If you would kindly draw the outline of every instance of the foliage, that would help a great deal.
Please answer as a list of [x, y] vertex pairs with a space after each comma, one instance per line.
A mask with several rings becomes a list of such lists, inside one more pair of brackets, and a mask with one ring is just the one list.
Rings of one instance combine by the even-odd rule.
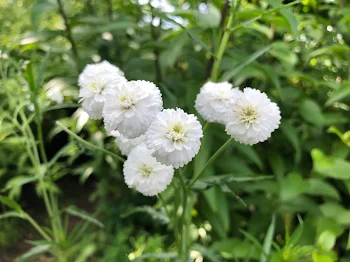
[[[32, 241], [33, 248], [20, 257], [19, 261], [44, 253], [74, 261], [170, 261], [176, 260], [177, 238], [167, 210], [179, 217], [177, 223], [186, 225], [190, 255], [196, 261], [249, 261], [348, 261], [350, 215], [349, 211], [350, 177], [349, 77], [350, 5], [344, 1], [238, 1], [168, 1], [168, 5], [161, 1], [134, 1], [116, 0], [96, 1], [84, 0], [74, 1], [62, 0], [14, 1], [0, 0], [0, 144], [1, 218], [18, 217], [31, 223], [44, 240]], [[214, 68], [216, 81], [229, 81], [240, 87], [250, 86], [266, 92], [280, 107], [282, 114], [281, 126], [268, 141], [251, 147], [230, 141], [227, 148], [207, 165], [208, 161], [228, 138], [221, 125], [211, 124], [206, 128], [199, 155], [188, 167], [185, 183], [201, 172], [189, 193], [187, 214], [181, 216], [182, 203], [172, 197], [180, 185], [178, 180], [162, 194], [163, 202], [156, 198], [146, 198], [127, 189], [123, 182], [122, 165], [115, 156], [119, 153], [114, 141], [103, 132], [103, 122], [88, 120], [78, 103], [77, 77], [84, 65], [105, 59], [120, 67], [129, 79], [142, 79], [155, 82], [162, 92], [165, 108], [177, 106], [195, 114], [193, 104], [200, 87], [209, 79]], [[92, 200], [95, 209], [81, 210], [64, 201], [69, 190], [60, 184], [64, 179], [77, 185], [72, 191], [77, 194], [90, 184], [95, 189], [84, 197], [89, 207]], [[36, 195], [56, 213], [57, 221], [49, 214], [36, 214], [36, 207], [23, 205], [29, 185], [34, 187]], [[65, 97], [61, 105], [49, 99], [47, 91], [57, 86]], [[66, 222], [64, 216], [78, 218], [80, 222]], [[230, 3], [234, 8], [230, 24]], [[67, 135], [67, 130], [82, 138]], [[95, 211], [95, 217], [86, 211]]]

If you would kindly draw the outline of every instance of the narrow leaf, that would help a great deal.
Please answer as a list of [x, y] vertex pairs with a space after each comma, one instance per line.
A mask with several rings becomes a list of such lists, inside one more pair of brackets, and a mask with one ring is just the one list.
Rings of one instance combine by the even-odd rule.
[[19, 213], [22, 213], [23, 211], [21, 207], [17, 202], [12, 199], [8, 197], [2, 196], [0, 196], [0, 202], [9, 207], [13, 209]]
[[271, 250], [275, 228], [276, 219], [275, 215], [273, 215], [272, 220], [269, 227], [266, 235], [264, 240], [263, 247], [264, 253], [261, 253], [260, 260], [260, 262], [266, 262], [267, 260], [267, 256], [269, 256]]
[[103, 228], [104, 226], [100, 221], [93, 217], [89, 214], [82, 210], [81, 210], [74, 206], [67, 207], [64, 211], [69, 214], [73, 216], [74, 216], [78, 217], [82, 219], [98, 226], [99, 227]]
[[37, 246], [32, 248], [27, 252], [19, 257], [14, 261], [18, 262], [22, 262], [26, 261], [32, 257], [37, 255], [41, 254], [50, 250], [51, 246], [50, 244], [46, 244], [46, 245]]
[[269, 45], [257, 51], [250, 56], [243, 62], [238, 66], [232, 70], [229, 71], [224, 74], [221, 80], [224, 81], [228, 81], [232, 79], [235, 76], [244, 68], [248, 65], [250, 64], [267, 52], [271, 47], [271, 45]]

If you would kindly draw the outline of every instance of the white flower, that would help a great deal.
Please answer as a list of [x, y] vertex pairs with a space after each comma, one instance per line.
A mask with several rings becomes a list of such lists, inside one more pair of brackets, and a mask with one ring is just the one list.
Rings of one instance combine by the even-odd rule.
[[171, 183], [174, 174], [174, 170], [172, 166], [167, 166], [160, 163], [151, 155], [151, 151], [146, 148], [143, 143], [132, 150], [124, 164], [124, 168], [123, 171], [126, 184], [131, 188], [134, 188], [141, 193], [147, 196], [152, 196], [156, 195], [165, 190], [167, 186]]
[[160, 163], [168, 165], [172, 165], [176, 168], [181, 167], [190, 162], [194, 156], [198, 153], [200, 146], [200, 139], [203, 135], [201, 126], [196, 116], [187, 114], [181, 109], [166, 109], [159, 113], [147, 131], [146, 134], [145, 142], [148, 149], [153, 150], [153, 154]]
[[276, 103], [271, 102], [265, 93], [263, 93], [258, 90], [247, 87], [243, 91], [242, 95], [237, 98], [231, 109], [227, 111], [227, 119], [226, 132], [240, 143], [252, 145], [266, 140], [270, 137], [272, 132], [279, 127], [281, 117], [280, 115], [280, 111]]
[[199, 94], [197, 96], [195, 103], [195, 107], [197, 111], [203, 118], [205, 120], [209, 122], [225, 123], [225, 113], [227, 109], [234, 101], [236, 97], [242, 93], [238, 88], [232, 88], [232, 84], [225, 82], [218, 83], [210, 82], [206, 82], [201, 89]]
[[160, 91], [153, 83], [145, 81], [130, 81], [121, 85], [117, 82], [115, 85], [112, 83], [106, 90], [106, 99], [103, 111], [104, 124], [107, 131], [117, 130], [125, 137], [129, 139], [135, 138], [145, 133], [148, 128], [155, 117], [162, 109], [162, 99]]
[[145, 135], [142, 135], [133, 139], [129, 139], [125, 137], [117, 131], [112, 131], [111, 134], [112, 136], [116, 137], [115, 141], [119, 148], [122, 154], [126, 156], [130, 153], [132, 149], [144, 142]]
[[52, 86], [54, 87], [49, 88], [46, 92], [47, 97], [51, 100], [57, 103], [58, 104], [62, 104], [64, 100], [64, 97], [62, 93], [60, 88], [58, 87]]
[[81, 74], [79, 75], [78, 84], [80, 88], [79, 96], [83, 102], [82, 106], [86, 111], [92, 119], [98, 119], [102, 118], [102, 112], [103, 106], [105, 99], [105, 87], [113, 81], [116, 82], [125, 82], [124, 73], [117, 67], [105, 61], [99, 63], [87, 65]]

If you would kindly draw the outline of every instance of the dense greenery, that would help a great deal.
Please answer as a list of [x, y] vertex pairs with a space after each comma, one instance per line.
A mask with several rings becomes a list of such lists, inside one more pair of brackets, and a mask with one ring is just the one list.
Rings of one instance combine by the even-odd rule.
[[[113, 0], [0, 0], [0, 212], [0, 261], [12, 261], [14, 252], [21, 262], [40, 256], [54, 257], [59, 261], [187, 261], [177, 255], [179, 240], [182, 252], [188, 251], [194, 261], [312, 261], [317, 262], [350, 261], [350, 210], [350, 103], [350, 4], [341, 0], [263, 1], [185, 0], [181, 1]], [[186, 198], [191, 208], [182, 216], [182, 195], [174, 198], [180, 181], [176, 179], [162, 195], [163, 201], [157, 197], [148, 198], [126, 187], [122, 174], [122, 163], [114, 156], [119, 154], [113, 138], [106, 135], [102, 121], [88, 120], [79, 105], [77, 79], [85, 64], [107, 60], [121, 68], [128, 79], [142, 79], [152, 81], [161, 89], [165, 108], [180, 107], [190, 113], [197, 114], [193, 106], [198, 90], [207, 80], [228, 81], [242, 88], [248, 86], [264, 91], [281, 109], [282, 123], [269, 140], [251, 147], [233, 142], [207, 167]], [[205, 166], [208, 160], [228, 139], [222, 125], [208, 124], [198, 157], [182, 171], [186, 183]], [[51, 87], [58, 87], [64, 96], [64, 103], [58, 104], [46, 94]], [[181, 242], [185, 234], [176, 231], [173, 220], [183, 225], [187, 233], [186, 243]], [[29, 233], [29, 245], [19, 247]], [[227, 36], [227, 45], [222, 44]]]

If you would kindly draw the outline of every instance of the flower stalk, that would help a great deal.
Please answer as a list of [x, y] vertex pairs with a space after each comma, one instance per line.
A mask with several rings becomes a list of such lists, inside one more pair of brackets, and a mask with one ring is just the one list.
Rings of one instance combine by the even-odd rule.
[[226, 25], [222, 39], [220, 43], [219, 47], [213, 67], [211, 76], [211, 80], [215, 83], [218, 79], [218, 75], [221, 62], [224, 53], [228, 43], [231, 32], [230, 28], [231, 28], [234, 21], [241, 2], [241, 0], [237, 0], [236, 4], [231, 7], [230, 17], [229, 15], [228, 21]]

